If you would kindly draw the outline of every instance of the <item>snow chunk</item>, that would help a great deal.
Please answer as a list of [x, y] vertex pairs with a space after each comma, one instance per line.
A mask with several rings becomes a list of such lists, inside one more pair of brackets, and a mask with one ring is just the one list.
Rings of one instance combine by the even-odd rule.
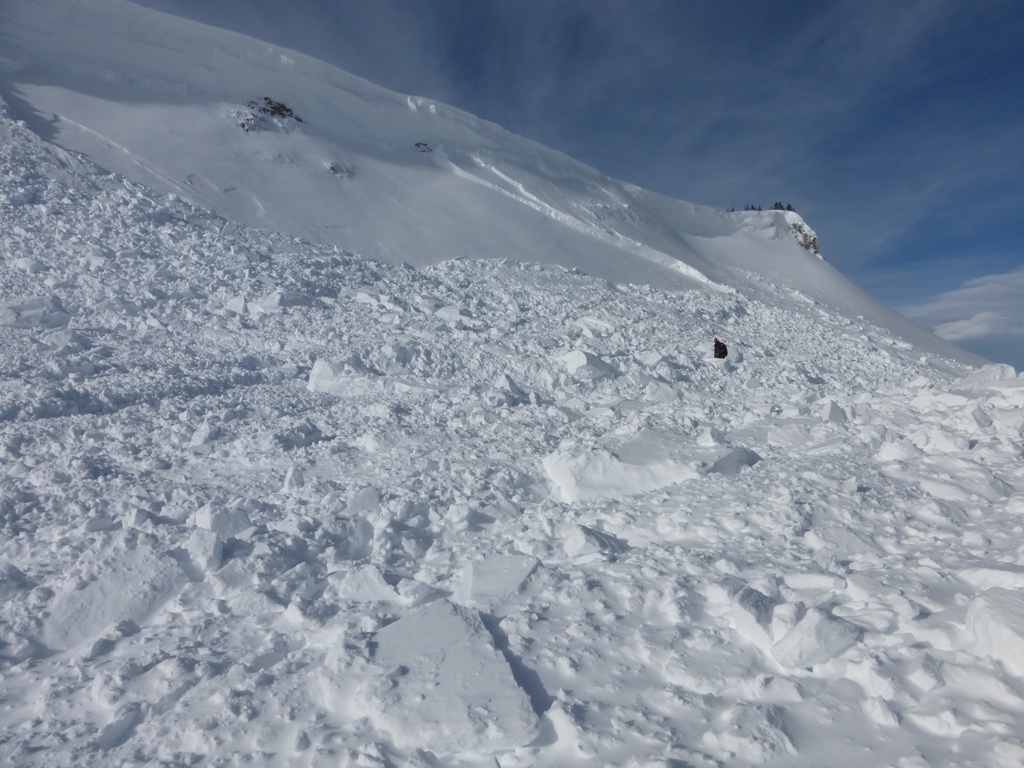
[[857, 642], [861, 633], [860, 629], [845, 620], [838, 619], [816, 608], [809, 609], [804, 617], [777, 642], [772, 646], [772, 654], [779, 663], [791, 668], [809, 667], [837, 656]]
[[804, 534], [804, 539], [810, 547], [818, 551], [823, 550], [840, 559], [860, 560], [864, 557], [878, 554], [877, 548], [846, 526], [835, 524], [822, 526], [808, 531]]
[[629, 444], [616, 452], [602, 448], [587, 450], [572, 444], [560, 448], [545, 458], [542, 464], [554, 486], [555, 494], [561, 501], [568, 502], [604, 498], [619, 498], [655, 489], [697, 477], [698, 473], [692, 466], [659, 451], [629, 450], [643, 446]]
[[223, 544], [219, 535], [213, 531], [202, 528], [197, 528], [192, 532], [185, 547], [194, 566], [205, 572], [216, 570], [220, 567], [222, 560]]
[[304, 473], [299, 467], [292, 465], [287, 471], [286, 476], [281, 491], [283, 493], [294, 493], [305, 485]]
[[732, 603], [734, 625], [739, 633], [757, 647], [767, 652], [772, 646], [771, 629], [774, 610], [781, 601], [777, 598], [766, 594], [748, 585], [738, 592]]
[[252, 526], [251, 520], [245, 510], [240, 508], [228, 509], [217, 507], [209, 502], [194, 513], [193, 521], [196, 526], [213, 532], [226, 539], [234, 536]]
[[751, 467], [762, 459], [758, 454], [751, 450], [746, 448], [736, 448], [727, 454], [716, 460], [708, 470], [708, 473], [716, 473], [729, 476], [739, 474], [744, 467]]
[[580, 350], [575, 350], [561, 355], [561, 360], [566, 366], [570, 374], [577, 379], [596, 380], [609, 376], [612, 372], [610, 365], [596, 355]]
[[13, 262], [15, 267], [30, 274], [34, 274], [42, 272], [47, 269], [45, 265], [35, 259], [28, 257], [22, 257]]
[[978, 589], [985, 590], [993, 588], [1001, 588], [1007, 590], [1024, 590], [1024, 567], [1011, 564], [1000, 564], [991, 566], [976, 566], [960, 569], [958, 574], [962, 579]]
[[104, 751], [108, 751], [124, 743], [129, 737], [133, 730], [144, 718], [145, 714], [140, 702], [132, 702], [121, 705], [117, 710], [114, 719], [103, 728], [95, 738], [95, 745]]
[[516, 684], [509, 666], [497, 649], [476, 611], [440, 599], [376, 632], [375, 662], [389, 672], [372, 693], [369, 708], [379, 728], [388, 731], [399, 749], [426, 749], [440, 754], [463, 753], [492, 753], [526, 745], [536, 737], [538, 722], [526, 693]]
[[590, 560], [605, 555], [613, 556], [626, 551], [630, 548], [626, 542], [615, 536], [586, 526], [576, 525], [565, 541], [564, 548], [568, 556], [580, 559]]
[[354, 382], [365, 378], [371, 375], [370, 371], [365, 367], [358, 355], [354, 354], [340, 361], [332, 362], [322, 359], [316, 360], [310, 373], [307, 387], [309, 391], [342, 395], [352, 393]]
[[53, 296], [13, 300], [0, 302], [0, 326], [16, 328], [55, 328], [67, 326], [72, 316], [66, 312], [58, 299]]
[[1024, 593], [1000, 588], [993, 588], [985, 591], [972, 600], [968, 608], [966, 620], [967, 629], [974, 636], [976, 652], [999, 661], [1012, 674], [1024, 677]]
[[500, 373], [491, 384], [493, 388], [486, 396], [487, 403], [495, 407], [507, 406], [512, 407], [526, 404], [531, 402], [531, 397], [512, 379], [506, 373]]
[[847, 423], [848, 419], [846, 412], [838, 403], [833, 400], [829, 400], [822, 408], [822, 416], [825, 421], [836, 423]]
[[794, 590], [813, 592], [836, 592], [845, 590], [846, 586], [845, 579], [830, 573], [803, 572], [805, 573], [785, 573], [782, 578], [786, 586]]
[[514, 554], [512, 555], [492, 555], [484, 559], [474, 561], [465, 567], [458, 582], [453, 585], [453, 600], [461, 604], [490, 612], [518, 591], [539, 565], [535, 558], [526, 555]]
[[25, 573], [11, 563], [2, 563], [0, 566], [0, 600], [7, 600], [22, 591], [26, 591], [35, 586], [34, 582], [27, 577]]
[[110, 624], [126, 621], [142, 622], [183, 585], [186, 578], [176, 561], [161, 552], [140, 545], [132, 549], [95, 553], [89, 569], [93, 572], [81, 575], [93, 578], [81, 589], [74, 588], [79, 579], [72, 580], [64, 591], [55, 598], [43, 626], [42, 641], [54, 650], [66, 650], [99, 636]]
[[43, 342], [54, 349], [56, 355], [64, 356], [77, 353], [93, 347], [91, 340], [79, 333], [65, 328], [61, 328], [44, 332], [40, 337]]
[[381, 571], [375, 566], [371, 564], [363, 564], [347, 572], [338, 580], [338, 574], [329, 575], [329, 591], [340, 601], [401, 603], [405, 600], [385, 579]]
[[460, 308], [456, 306], [451, 305], [442, 307], [435, 311], [434, 314], [439, 319], [453, 324], [469, 320], [470, 318], [468, 314]]
[[953, 384], [952, 389], [982, 389], [1004, 381], [1017, 379], [1016, 371], [1013, 366], [1006, 364], [992, 364], [984, 366], [962, 378]]
[[316, 298], [304, 293], [279, 289], [275, 291], [256, 305], [261, 310], [265, 312], [272, 312], [279, 311], [286, 308], [303, 306], [308, 307], [316, 306], [317, 302]]
[[802, 449], [811, 443], [811, 433], [807, 424], [801, 423], [785, 423], [780, 426], [774, 426], [769, 429], [766, 442], [769, 446], [791, 449]]
[[643, 400], [654, 403], [669, 403], [673, 402], [679, 398], [679, 393], [671, 385], [666, 382], [657, 380], [650, 380], [643, 389]]

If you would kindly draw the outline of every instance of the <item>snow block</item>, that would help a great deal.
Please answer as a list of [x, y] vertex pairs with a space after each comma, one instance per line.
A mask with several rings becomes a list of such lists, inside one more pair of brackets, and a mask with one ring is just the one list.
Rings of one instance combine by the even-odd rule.
[[35, 583], [27, 577], [25, 573], [11, 563], [0, 563], [0, 600], [6, 600], [23, 591], [27, 591], [35, 586]]
[[42, 641], [53, 650], [66, 650], [97, 637], [112, 624], [128, 620], [141, 623], [184, 584], [186, 579], [177, 562], [168, 556], [149, 547], [138, 546], [134, 549], [96, 552], [84, 565], [84, 575], [91, 578], [83, 589], [75, 588], [80, 579], [70, 579], [65, 590], [54, 599], [42, 630]]
[[967, 629], [974, 637], [976, 653], [990, 657], [1000, 662], [1013, 675], [1024, 676], [1024, 592], [999, 588], [993, 588], [985, 591], [973, 599], [968, 608], [966, 620]]
[[572, 376], [578, 379], [595, 380], [603, 378], [611, 374], [611, 368], [604, 360], [590, 353], [580, 350], [574, 350], [560, 356]]
[[493, 382], [493, 389], [488, 401], [495, 406], [506, 405], [512, 407], [529, 403], [530, 397], [517, 383], [506, 374], [502, 373], [497, 376]]
[[743, 468], [752, 466], [762, 459], [758, 454], [751, 450], [746, 448], [737, 448], [715, 461], [709, 469], [707, 470], [709, 474], [716, 473], [730, 476], [739, 474]]
[[846, 589], [846, 580], [832, 573], [812, 572], [801, 572], [783, 574], [782, 579], [786, 586], [793, 590], [807, 592], [817, 593], [840, 592]]
[[481, 560], [474, 561], [464, 568], [460, 579], [453, 586], [452, 599], [457, 603], [485, 611], [492, 612], [506, 600], [516, 594], [538, 566], [538, 561], [530, 556], [518, 554], [511, 555], [493, 555]]
[[194, 524], [198, 527], [212, 531], [225, 539], [232, 537], [252, 526], [249, 516], [242, 508], [228, 509], [220, 508], [208, 503], [195, 512], [193, 518]]
[[185, 547], [194, 566], [205, 572], [217, 570], [222, 563], [223, 545], [220, 537], [213, 531], [201, 528], [197, 528], [192, 532]]
[[285, 479], [281, 489], [281, 493], [294, 493], [305, 485], [304, 474], [299, 467], [292, 465], [287, 471]]
[[673, 402], [679, 398], [679, 393], [667, 382], [656, 380], [652, 380], [645, 385], [643, 392], [643, 400], [652, 403], [669, 403]]
[[354, 354], [345, 359], [333, 362], [322, 359], [316, 360], [310, 372], [307, 387], [309, 391], [342, 395], [352, 392], [354, 388], [365, 389], [365, 381], [372, 373], [364, 366], [358, 355]]
[[628, 550], [629, 546], [625, 541], [612, 535], [586, 526], [576, 525], [565, 541], [564, 546], [567, 556], [578, 558], [593, 559], [600, 556], [614, 556]]
[[67, 326], [72, 316], [66, 312], [58, 299], [52, 296], [47, 296], [0, 302], [0, 326], [15, 328], [55, 328]]
[[860, 638], [861, 630], [849, 622], [834, 617], [818, 609], [809, 609], [805, 616], [772, 647], [772, 654], [779, 663], [789, 668], [799, 668], [810, 667], [835, 657], [855, 644]]
[[977, 566], [960, 569], [957, 574], [960, 578], [980, 590], [988, 590], [992, 588], [1000, 588], [1011, 591], [1024, 590], [1024, 567], [1007, 563], [989, 566]]
[[41, 340], [54, 349], [56, 355], [63, 356], [71, 355], [92, 348], [93, 344], [90, 339], [78, 332], [66, 328], [50, 329], [42, 334]]
[[848, 418], [846, 412], [840, 405], [833, 400], [831, 400], [822, 407], [822, 416], [825, 421], [839, 424], [848, 422]]
[[739, 633], [758, 648], [767, 652], [772, 646], [771, 628], [774, 609], [781, 601], [752, 587], [746, 585], [735, 597], [732, 604], [734, 625]]
[[652, 490], [697, 477], [698, 473], [689, 464], [657, 451], [620, 451], [614, 453], [607, 449], [586, 450], [580, 447], [566, 446], [547, 456], [542, 463], [554, 487], [556, 497], [565, 502], [606, 498], [621, 498], [637, 493]]
[[15, 260], [13, 264], [15, 267], [30, 274], [37, 274], [46, 271], [47, 267], [37, 260], [29, 257], [23, 257]]
[[506, 661], [498, 650], [476, 611], [439, 599], [377, 631], [374, 661], [388, 673], [371, 691], [368, 707], [377, 728], [390, 732], [393, 741], [399, 749], [425, 749], [440, 754], [465, 753], [491, 753], [523, 746], [535, 739], [539, 723], [526, 694], [517, 684]]
[[329, 574], [328, 579], [329, 585], [328, 590], [338, 601], [351, 601], [364, 603], [383, 602], [401, 603], [405, 601], [394, 587], [387, 583], [381, 571], [375, 566], [371, 564], [365, 564], [356, 567], [349, 571], [339, 578], [339, 574]]
[[292, 307], [305, 306], [311, 307], [316, 305], [317, 300], [310, 295], [298, 292], [283, 290], [276, 290], [258, 304], [259, 309], [265, 312], [273, 312]]
[[881, 554], [879, 548], [863, 538], [845, 525], [828, 524], [806, 531], [803, 538], [812, 549], [834, 555], [836, 558], [858, 560], [866, 556]]
[[438, 318], [449, 323], [456, 324], [470, 319], [469, 315], [457, 306], [443, 306], [433, 313]]
[[127, 741], [132, 731], [144, 718], [145, 714], [140, 702], [129, 702], [118, 707], [113, 720], [105, 726], [96, 736], [94, 742], [96, 747], [103, 751], [111, 750]]
[[957, 381], [952, 385], [951, 389], [983, 389], [1001, 382], [1017, 379], [1017, 373], [1013, 366], [1006, 364], [989, 364], [978, 369]]

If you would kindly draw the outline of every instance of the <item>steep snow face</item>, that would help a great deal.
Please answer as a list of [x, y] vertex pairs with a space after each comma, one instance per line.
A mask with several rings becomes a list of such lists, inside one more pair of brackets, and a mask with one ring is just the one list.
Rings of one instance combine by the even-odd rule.
[[561, 265], [618, 283], [647, 284], [658, 288], [760, 291], [759, 277], [882, 326], [925, 351], [978, 364], [981, 360], [919, 329], [869, 297], [802, 246], [804, 224], [794, 213], [726, 214], [662, 197], [609, 179], [575, 161], [445, 105], [387, 91], [297, 53], [116, 0], [8, 0], [0, 10], [0, 88], [17, 113], [40, 134], [150, 188], [172, 193], [238, 223], [272, 229], [387, 261], [422, 266], [457, 257], [503, 259]]
[[[22, 767], [155, 765], [378, 766], [809, 766], [1019, 765], [1023, 759], [1021, 650], [1024, 382], [1004, 365], [975, 370], [929, 357], [884, 329], [830, 309], [763, 277], [749, 279], [756, 292], [619, 286], [553, 265], [464, 259], [411, 268], [366, 260], [336, 247], [244, 226], [96, 167], [39, 139], [0, 108], [0, 763]], [[728, 359], [711, 358], [713, 334], [730, 343]]]

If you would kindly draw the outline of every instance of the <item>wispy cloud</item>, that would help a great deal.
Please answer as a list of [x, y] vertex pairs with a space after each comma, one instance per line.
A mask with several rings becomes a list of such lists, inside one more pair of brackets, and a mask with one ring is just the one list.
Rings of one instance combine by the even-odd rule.
[[1012, 323], [1009, 318], [996, 312], [988, 311], [982, 311], [967, 319], [954, 321], [941, 324], [934, 329], [936, 334], [950, 341], [957, 342], [976, 339], [1000, 333], [1006, 333], [1008, 329], [1012, 331]]
[[957, 289], [943, 293], [923, 304], [902, 308], [904, 314], [944, 338], [992, 359], [1004, 360], [1024, 370], [1024, 273], [1023, 268], [1011, 272], [984, 276], [970, 280]]

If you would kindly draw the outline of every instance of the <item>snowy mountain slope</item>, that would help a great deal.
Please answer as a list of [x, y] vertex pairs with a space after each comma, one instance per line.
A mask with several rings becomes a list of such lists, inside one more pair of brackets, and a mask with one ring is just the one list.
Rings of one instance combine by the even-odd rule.
[[[457, 110], [427, 100], [395, 94], [292, 51], [115, 0], [11, 0], [1, 9], [0, 92], [37, 132], [151, 188], [171, 192], [237, 222], [288, 233], [394, 263], [429, 264], [456, 257], [509, 259], [560, 264], [606, 279], [669, 288], [706, 287], [757, 291], [757, 274], [878, 325], [927, 352], [980, 365], [981, 360], [921, 330], [877, 302], [797, 244], [787, 213], [722, 214], [618, 183], [570, 159]], [[259, 114], [267, 99], [283, 105], [300, 119]]]
[[[456, 259], [416, 269], [365, 260], [335, 247], [243, 226], [95, 167], [41, 139], [0, 112], [0, 647], [0, 762], [17, 766], [129, 765], [633, 766], [1018, 765], [1024, 757], [1021, 650], [1024, 382], [1005, 367], [938, 366], [879, 328], [762, 283], [763, 299], [720, 290], [667, 291], [603, 281], [545, 264]], [[709, 359], [709, 330], [736, 342], [727, 361]]]

